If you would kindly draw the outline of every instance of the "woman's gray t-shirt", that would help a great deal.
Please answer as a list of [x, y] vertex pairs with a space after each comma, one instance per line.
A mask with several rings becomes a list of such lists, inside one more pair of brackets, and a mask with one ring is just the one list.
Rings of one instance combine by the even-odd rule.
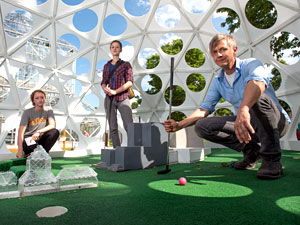
[[51, 118], [54, 120], [55, 120], [53, 112], [53, 110], [49, 109], [44, 109], [43, 111], [39, 112], [35, 111], [34, 108], [30, 108], [30, 109], [25, 110], [22, 115], [21, 121], [20, 122], [20, 126], [26, 126], [26, 129], [24, 134], [24, 138], [32, 136], [35, 132], [47, 126], [49, 118]]

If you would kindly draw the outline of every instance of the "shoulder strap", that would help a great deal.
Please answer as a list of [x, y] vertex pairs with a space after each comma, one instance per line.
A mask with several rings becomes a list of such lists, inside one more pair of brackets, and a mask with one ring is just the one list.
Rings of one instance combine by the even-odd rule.
[[124, 63], [126, 62], [122, 60], [120, 62], [116, 64], [112, 71], [110, 71], [108, 77], [108, 82], [110, 80], [112, 75], [116, 69]]

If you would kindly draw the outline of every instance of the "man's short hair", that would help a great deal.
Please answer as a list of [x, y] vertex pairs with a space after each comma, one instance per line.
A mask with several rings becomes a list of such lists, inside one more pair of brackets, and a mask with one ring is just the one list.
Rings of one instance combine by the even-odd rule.
[[229, 46], [233, 48], [237, 46], [236, 43], [234, 36], [229, 34], [216, 34], [211, 40], [209, 44], [209, 48], [211, 55], [213, 50], [216, 47], [221, 40], [227, 40], [227, 41], [229, 45]]
[[113, 43], [118, 43], [119, 44], [121, 49], [122, 49], [122, 43], [118, 40], [113, 40], [110, 44], [110, 48]]
[[32, 92], [30, 97], [33, 105], [35, 105], [34, 100], [33, 102], [34, 98], [35, 93], [42, 93], [45, 97], [46, 99], [46, 93], [44, 91], [40, 90], [36, 90]]

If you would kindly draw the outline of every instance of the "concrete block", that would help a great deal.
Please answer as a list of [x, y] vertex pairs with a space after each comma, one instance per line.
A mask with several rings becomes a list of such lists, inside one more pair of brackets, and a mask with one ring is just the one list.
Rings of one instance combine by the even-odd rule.
[[128, 147], [135, 146], [142, 146], [143, 144], [143, 124], [141, 123], [132, 123], [128, 124], [128, 139], [127, 145]]
[[115, 151], [116, 153], [115, 149], [102, 149], [101, 152], [101, 162], [106, 163], [106, 166], [109, 166], [115, 162]]
[[204, 147], [203, 140], [203, 139], [199, 137], [196, 133], [194, 129], [194, 126], [190, 126], [190, 127], [185, 128], [178, 131], [174, 133], [170, 133], [170, 147], [173, 148], [200, 148]]
[[178, 162], [178, 152], [173, 149], [170, 149], [169, 152], [169, 164], [177, 164]]
[[206, 155], [209, 154], [210, 154], [210, 149], [200, 148], [178, 148], [176, 150], [178, 154], [178, 163], [192, 163], [197, 161], [201, 161], [204, 160]]

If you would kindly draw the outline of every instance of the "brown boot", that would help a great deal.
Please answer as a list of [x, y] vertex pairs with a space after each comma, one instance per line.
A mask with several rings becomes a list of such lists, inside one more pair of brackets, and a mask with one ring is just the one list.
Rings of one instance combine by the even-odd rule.
[[260, 158], [259, 149], [260, 151], [260, 146], [256, 143], [250, 143], [246, 145], [243, 151], [243, 155], [244, 157], [242, 161], [234, 163], [234, 168], [241, 170], [247, 170], [256, 168], [256, 166]]
[[283, 173], [283, 171], [282, 166], [280, 161], [272, 162], [274, 161], [268, 161], [263, 159], [262, 162], [261, 166], [258, 171], [257, 174], [257, 178], [262, 179], [270, 180], [271, 179], [276, 179], [280, 178]]

